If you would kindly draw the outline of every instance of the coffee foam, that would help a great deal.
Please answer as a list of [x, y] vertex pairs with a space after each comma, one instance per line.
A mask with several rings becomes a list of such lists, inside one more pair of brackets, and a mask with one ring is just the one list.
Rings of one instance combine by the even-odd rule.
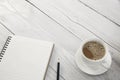
[[83, 47], [83, 52], [86, 57], [90, 59], [97, 60], [102, 58], [105, 54], [105, 49], [103, 45], [99, 43], [94, 41], [89, 41], [91, 42], [87, 42]]

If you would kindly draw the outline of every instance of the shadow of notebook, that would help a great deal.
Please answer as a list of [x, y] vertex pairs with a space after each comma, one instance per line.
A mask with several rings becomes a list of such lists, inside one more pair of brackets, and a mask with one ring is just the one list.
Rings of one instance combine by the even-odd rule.
[[1, 52], [0, 57], [0, 80], [44, 80], [45, 75], [50, 58], [52, 51], [53, 47], [53, 43], [50, 42], [37, 40], [23, 37], [17, 36], [9, 36]]

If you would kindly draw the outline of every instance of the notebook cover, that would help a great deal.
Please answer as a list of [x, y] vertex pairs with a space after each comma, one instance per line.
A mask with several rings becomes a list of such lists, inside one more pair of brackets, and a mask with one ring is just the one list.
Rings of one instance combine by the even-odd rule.
[[0, 63], [0, 80], [43, 80], [46, 72], [50, 57], [52, 53], [53, 43], [45, 41], [44, 41], [33, 39], [17, 36], [12, 36], [11, 40], [10, 41]]

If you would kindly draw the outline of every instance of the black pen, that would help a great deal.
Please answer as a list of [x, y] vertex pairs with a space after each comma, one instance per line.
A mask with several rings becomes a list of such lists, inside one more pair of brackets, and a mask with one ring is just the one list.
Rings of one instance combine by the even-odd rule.
[[58, 62], [57, 65], [57, 80], [59, 80], [60, 70], [60, 62]]

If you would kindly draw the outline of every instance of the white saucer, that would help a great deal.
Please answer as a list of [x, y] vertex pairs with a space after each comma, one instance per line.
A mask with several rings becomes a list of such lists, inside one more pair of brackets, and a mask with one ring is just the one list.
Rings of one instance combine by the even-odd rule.
[[82, 71], [88, 74], [93, 75], [99, 75], [105, 72], [110, 68], [112, 61], [110, 54], [108, 56], [105, 61], [108, 62], [105, 64], [109, 65], [109, 68], [106, 68], [101, 65], [96, 66], [94, 65], [89, 64], [83, 61], [82, 57], [80, 52], [78, 51], [75, 56], [75, 60], [78, 66], [81, 70]]

